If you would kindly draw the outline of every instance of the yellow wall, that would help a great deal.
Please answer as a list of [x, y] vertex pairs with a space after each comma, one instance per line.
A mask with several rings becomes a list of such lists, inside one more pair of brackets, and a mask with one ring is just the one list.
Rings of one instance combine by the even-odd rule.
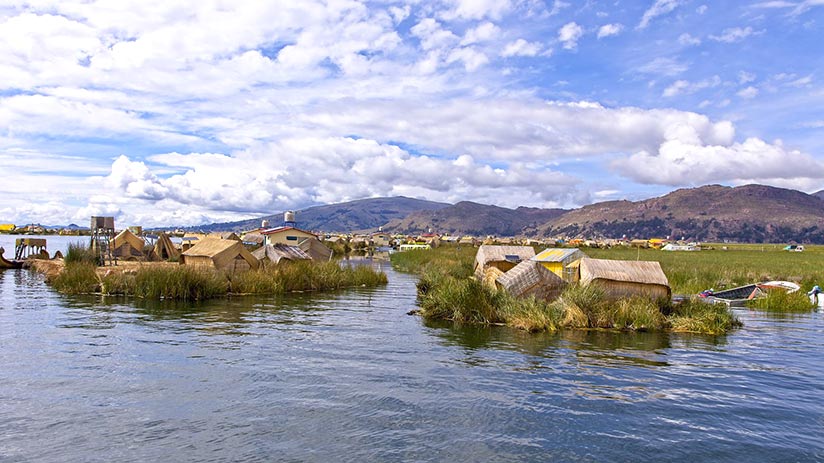
[[564, 278], [563, 265], [561, 262], [540, 262], [543, 266], [554, 273], [559, 277]]
[[10, 232], [14, 230], [15, 229], [15, 225], [13, 224], [0, 224], [0, 231], [5, 232]]
[[299, 242], [307, 238], [315, 237], [315, 235], [296, 229], [287, 230], [267, 235], [266, 234], [267, 244], [275, 244], [298, 245]]

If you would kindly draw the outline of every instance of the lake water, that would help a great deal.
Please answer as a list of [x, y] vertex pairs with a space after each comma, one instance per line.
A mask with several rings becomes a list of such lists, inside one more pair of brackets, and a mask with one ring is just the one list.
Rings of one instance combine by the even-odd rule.
[[[167, 304], [89, 297], [63, 297], [50, 290], [39, 275], [23, 270], [0, 271], [0, 462], [130, 461], [308, 461], [312, 462], [431, 461], [465, 462], [572, 461], [824, 461], [824, 318], [821, 313], [779, 317], [745, 310], [737, 312], [746, 326], [727, 336], [566, 331], [558, 334], [530, 334], [505, 328], [466, 327], [428, 323], [406, 313], [416, 307], [414, 276], [393, 272], [387, 263], [374, 263], [389, 274], [390, 285], [373, 291], [360, 289], [327, 294], [223, 299], [196, 304]], [[66, 243], [49, 236], [51, 253]]]

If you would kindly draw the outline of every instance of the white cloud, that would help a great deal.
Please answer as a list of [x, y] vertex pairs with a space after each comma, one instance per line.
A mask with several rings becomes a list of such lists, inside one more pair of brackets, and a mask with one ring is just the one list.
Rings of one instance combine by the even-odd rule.
[[567, 2], [565, 2], [561, 0], [554, 0], [552, 8], [549, 13], [549, 16], [554, 16], [560, 13], [562, 10], [571, 6], [571, 4]]
[[737, 95], [742, 98], [747, 99], [751, 99], [758, 95], [759, 91], [758, 89], [752, 86], [749, 86], [737, 92]]
[[486, 18], [499, 19], [512, 8], [509, 0], [451, 0], [452, 8], [440, 14], [443, 19], [450, 20], [458, 18], [465, 19], [473, 19], [477, 20]]
[[705, 79], [697, 82], [692, 82], [685, 80], [680, 80], [676, 81], [666, 88], [663, 93], [663, 97], [673, 97], [682, 94], [691, 94], [705, 89], [719, 86], [722, 82], [719, 76], [716, 75], [709, 79]]
[[700, 6], [696, 8], [696, 12], [700, 15], [703, 15], [708, 10], [708, 6], [706, 5], [700, 5]]
[[738, 74], [739, 80], [738, 80], [740, 84], [745, 84], [756, 81], [756, 77], [754, 74], [744, 71], [740, 71]]
[[613, 36], [619, 34], [623, 29], [623, 25], [619, 23], [615, 23], [611, 24], [607, 24], [600, 27], [597, 33], [597, 38], [600, 39], [606, 37]]
[[701, 39], [693, 36], [688, 33], [682, 33], [678, 38], [678, 42], [683, 45], [701, 45]]
[[646, 10], [637, 28], [639, 29], [643, 29], [647, 27], [651, 21], [657, 17], [667, 14], [671, 12], [681, 5], [682, 1], [678, 0], [656, 0], [654, 4], [650, 8]]
[[504, 57], [519, 56], [537, 56], [541, 51], [541, 44], [536, 42], [528, 42], [521, 38], [520, 38], [515, 41], [508, 43], [500, 55]]
[[460, 45], [469, 45], [481, 42], [485, 42], [494, 38], [500, 34], [500, 28], [490, 22], [484, 22], [476, 27], [468, 30], [461, 41]]
[[743, 28], [737, 27], [724, 29], [721, 35], [710, 35], [709, 38], [715, 41], [727, 43], [732, 43], [739, 42], [756, 33], [750, 26]]
[[689, 69], [688, 65], [674, 60], [676, 59], [659, 57], [638, 68], [638, 71], [648, 74], [658, 75], [671, 77], [682, 73]]
[[563, 43], [563, 48], [569, 50], [577, 48], [577, 42], [583, 34], [583, 28], [575, 22], [569, 22], [560, 28], [558, 32], [558, 40]]
[[698, 185], [722, 181], [741, 180], [766, 183], [773, 183], [780, 179], [820, 178], [818, 172], [824, 169], [824, 165], [810, 156], [795, 150], [788, 150], [781, 143], [769, 144], [759, 139], [751, 138], [739, 143], [734, 143], [728, 146], [714, 145], [698, 145], [680, 140], [671, 140], [664, 142], [656, 152], [638, 152], [629, 157], [628, 161], [614, 162], [613, 167], [628, 177], [643, 183], [671, 185]]

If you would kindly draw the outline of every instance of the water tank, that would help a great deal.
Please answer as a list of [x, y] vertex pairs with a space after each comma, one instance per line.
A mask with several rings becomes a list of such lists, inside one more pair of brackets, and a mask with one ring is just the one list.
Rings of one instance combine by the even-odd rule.
[[269, 228], [269, 220], [265, 220], [265, 219], [261, 221], [261, 228]]
[[287, 223], [291, 224], [295, 223], [295, 212], [293, 211], [286, 211], [284, 214], [284, 222]]

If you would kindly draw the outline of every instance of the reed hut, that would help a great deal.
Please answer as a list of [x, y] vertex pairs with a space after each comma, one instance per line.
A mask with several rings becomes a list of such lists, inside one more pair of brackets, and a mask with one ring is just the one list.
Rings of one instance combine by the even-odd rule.
[[654, 299], [671, 297], [671, 291], [667, 278], [658, 262], [609, 260], [602, 259], [582, 258], [580, 262], [580, 283], [586, 285], [595, 283], [602, 287], [609, 298], [614, 299], [636, 296], [644, 296]]
[[273, 245], [266, 245], [252, 252], [253, 256], [260, 261], [269, 261], [277, 265], [286, 262], [290, 262], [304, 260], [312, 260], [312, 258], [298, 246], [294, 246], [282, 244], [275, 244]]
[[540, 264], [568, 283], [573, 283], [577, 281], [578, 277], [577, 267], [572, 264], [587, 256], [582, 251], [576, 248], [547, 248], [534, 256], [531, 260]]
[[534, 248], [527, 246], [511, 246], [481, 245], [477, 252], [474, 267], [475, 276], [482, 281], [486, 272], [489, 268], [496, 268], [502, 272], [506, 272], [510, 270], [523, 260], [527, 260], [535, 256]]
[[145, 255], [143, 251], [145, 245], [145, 241], [134, 234], [129, 229], [124, 230], [115, 237], [112, 243], [112, 253], [114, 257], [126, 260], [133, 260], [144, 257]]
[[319, 261], [330, 261], [334, 252], [326, 246], [319, 240], [313, 237], [311, 238], [307, 238], [300, 242], [299, 247], [302, 251], [309, 255], [312, 260]]
[[245, 245], [250, 246], [255, 248], [259, 247], [263, 245], [265, 240], [263, 235], [258, 232], [249, 232], [242, 235], [242, 241]]
[[160, 260], [169, 260], [176, 261], [180, 259], [181, 252], [177, 248], [166, 233], [160, 233], [154, 246], [153, 251], [153, 257]]
[[531, 260], [524, 260], [510, 270], [498, 277], [496, 281], [499, 287], [505, 290], [511, 295], [517, 297], [527, 297], [531, 296], [548, 301], [556, 300], [567, 285], [566, 281], [548, 269], [539, 262]]
[[228, 240], [241, 241], [241, 239], [236, 233], [232, 232], [218, 232], [214, 233], [211, 233], [205, 236], [208, 238], [215, 238]]
[[232, 272], [244, 271], [258, 268], [259, 264], [258, 260], [244, 247], [240, 241], [210, 238], [202, 240], [181, 254], [181, 264], [205, 268], [210, 268]]

